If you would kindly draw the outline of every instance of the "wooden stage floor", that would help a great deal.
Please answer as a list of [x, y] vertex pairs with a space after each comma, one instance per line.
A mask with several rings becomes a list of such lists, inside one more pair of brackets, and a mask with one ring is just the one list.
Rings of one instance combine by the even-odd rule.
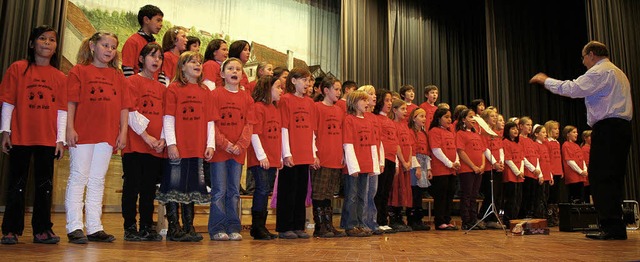
[[[122, 216], [118, 213], [105, 213], [102, 218], [106, 231], [116, 236], [117, 240], [113, 243], [90, 243], [86, 245], [68, 244], [64, 228], [64, 213], [53, 213], [54, 231], [63, 238], [58, 245], [33, 244], [29, 212], [26, 221], [27, 227], [18, 245], [0, 245], [0, 256], [2, 261], [100, 261], [104, 260], [117, 261], [215, 261], [393, 261], [456, 260], [505, 261], [510, 260], [527, 261], [536, 260], [559, 261], [624, 261], [640, 259], [640, 231], [629, 231], [629, 239], [625, 241], [598, 241], [586, 239], [583, 234], [559, 232], [557, 227], [551, 229], [551, 235], [523, 236], [505, 236], [504, 232], [499, 230], [473, 231], [466, 235], [461, 231], [446, 232], [436, 231], [401, 233], [363, 238], [353, 238], [261, 241], [252, 240], [247, 231], [241, 231], [244, 240], [237, 242], [223, 242], [209, 241], [208, 234], [203, 233], [205, 240], [198, 243], [154, 242], [123, 242]], [[200, 229], [206, 229], [208, 214], [196, 214], [196, 223]], [[269, 215], [268, 228], [273, 229], [276, 216]], [[243, 224], [250, 224], [250, 216], [243, 214]]]

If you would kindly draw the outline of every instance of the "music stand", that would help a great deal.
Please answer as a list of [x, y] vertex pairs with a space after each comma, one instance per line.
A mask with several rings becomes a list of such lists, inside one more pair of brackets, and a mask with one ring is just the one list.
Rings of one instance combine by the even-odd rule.
[[[494, 189], [493, 172], [493, 168], [491, 168], [490, 175], [491, 199], [491, 203], [485, 212], [482, 218], [479, 220], [471, 227], [464, 232], [467, 234], [481, 222], [482, 222], [487, 218], [493, 214], [496, 218], [499, 225], [505, 230], [505, 234], [508, 235], [508, 230], [506, 226], [502, 222], [498, 214], [498, 211], [495, 204], [494, 197]], [[481, 128], [491, 137], [491, 140], [499, 136], [489, 127], [489, 126], [482, 118], [475, 115], [473, 117]], [[491, 150], [491, 143], [487, 146], [489, 146], [489, 150]], [[488, 199], [485, 195], [485, 201]]]

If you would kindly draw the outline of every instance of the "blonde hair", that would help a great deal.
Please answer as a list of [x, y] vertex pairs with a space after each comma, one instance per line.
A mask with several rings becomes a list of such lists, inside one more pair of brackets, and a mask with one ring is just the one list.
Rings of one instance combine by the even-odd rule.
[[369, 95], [365, 92], [360, 90], [356, 90], [348, 94], [346, 98], [347, 109], [347, 113], [353, 115], [357, 115], [357, 103], [362, 100], [367, 100], [369, 99]]
[[[202, 64], [203, 58], [202, 54], [196, 52], [190, 51], [186, 51], [181, 54], [177, 63], [175, 75], [173, 81], [181, 83], [183, 85], [187, 85], [189, 82], [186, 76], [183, 71], [184, 65], [192, 59], [194, 58], [198, 59]], [[196, 80], [197, 84], [203, 88], [205, 88], [203, 84], [203, 77], [201, 73]]]
[[389, 113], [388, 115], [390, 119], [395, 120], [396, 117], [394, 111], [392, 110], [397, 109], [404, 105], [406, 106], [406, 102], [404, 100], [398, 99], [394, 99], [392, 102], [392, 108]]
[[[558, 122], [554, 120], [550, 120], [546, 122], [545, 122], [544, 126], [546, 131], [548, 132], [548, 137], [552, 137], [550, 135], [550, 130], [551, 130], [553, 126], [557, 126], [558, 130], [560, 127], [559, 122]], [[556, 139], [558, 138], [553, 138]]]
[[581, 145], [584, 146], [586, 143], [586, 139], [592, 135], [592, 130], [584, 130], [582, 133], [582, 137], [583, 141]]
[[[118, 37], [114, 33], [98, 31], [91, 36], [84, 39], [81, 44], [80, 48], [77, 55], [77, 64], [88, 65], [92, 63], [94, 59], [94, 53], [91, 49], [90, 45], [97, 45], [98, 42], [104, 39], [104, 37], [113, 37], [116, 41], [117, 46], [119, 43]], [[113, 59], [106, 65], [121, 72], [120, 63], [119, 53], [116, 49]]]
[[[498, 115], [497, 112], [495, 109], [491, 109], [487, 108], [480, 114], [480, 116], [483, 120], [489, 124], [490, 123], [489, 119], [491, 118], [491, 113], [495, 113], [497, 118]], [[494, 128], [496, 126], [491, 126], [491, 128]]]
[[[425, 114], [426, 117], [426, 111], [423, 109], [419, 107], [415, 109], [410, 113], [408, 121], [408, 125], [412, 130], [416, 131], [416, 125], [415, 120], [414, 118], [421, 113]], [[424, 126], [422, 130], [424, 130], [426, 127], [427, 123], [425, 123], [425, 128]]]
[[373, 94], [375, 94], [376, 90], [375, 90], [374, 86], [370, 85], [364, 85], [356, 89], [359, 91], [363, 91], [370, 95]]

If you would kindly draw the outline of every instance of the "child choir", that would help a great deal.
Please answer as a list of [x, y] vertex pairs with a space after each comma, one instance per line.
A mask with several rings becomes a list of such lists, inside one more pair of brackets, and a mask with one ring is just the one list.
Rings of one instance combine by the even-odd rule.
[[[126, 40], [123, 48], [121, 71], [117, 52], [118, 38], [111, 33], [99, 32], [85, 40], [78, 54], [78, 62], [67, 77], [56, 69], [57, 33], [49, 27], [36, 27], [30, 37], [29, 59], [16, 62], [6, 71], [0, 87], [2, 106], [2, 150], [11, 156], [8, 202], [2, 225], [2, 244], [16, 244], [24, 229], [24, 191], [29, 161], [33, 155], [36, 165], [36, 201], [32, 223], [35, 243], [57, 243], [60, 239], [51, 229], [50, 213], [53, 158], [63, 153], [63, 142], [70, 148], [71, 170], [66, 192], [67, 236], [71, 243], [83, 244], [89, 241], [112, 242], [117, 238], [105, 232], [100, 220], [105, 176], [113, 150], [122, 150], [124, 177], [122, 203], [125, 241], [158, 241], [163, 238], [152, 227], [154, 198], [166, 206], [169, 225], [166, 240], [196, 242], [204, 238], [193, 229], [194, 204], [210, 204], [209, 238], [217, 241], [242, 240], [238, 206], [241, 174], [245, 160], [256, 181], [253, 200], [251, 237], [258, 240], [309, 238], [305, 230], [306, 205], [313, 205], [314, 237], [359, 237], [432, 228], [425, 223], [422, 200], [427, 191], [434, 199], [434, 229], [439, 230], [458, 230], [451, 218], [455, 190], [460, 186], [462, 229], [501, 228], [494, 219], [479, 221], [493, 194], [497, 208], [504, 210], [504, 223], [520, 218], [546, 218], [552, 226], [557, 222], [551, 214], [558, 201], [554, 187], [563, 176], [572, 202], [588, 202], [588, 171], [590, 132], [583, 133], [584, 146], [577, 145], [578, 129], [569, 125], [562, 129], [563, 144], [558, 143], [560, 125], [553, 120], [538, 126], [527, 116], [506, 123], [495, 107], [485, 107], [484, 100], [476, 99], [468, 106], [456, 106], [453, 116], [447, 104], [437, 105], [438, 86], [425, 86], [425, 102], [419, 106], [413, 103], [416, 90], [409, 84], [399, 89], [401, 99], [393, 98], [392, 92], [332, 78], [313, 80], [309, 71], [301, 68], [289, 70], [262, 61], [257, 79], [250, 83], [243, 68], [249, 58], [250, 44], [242, 39], [231, 43], [216, 39], [208, 44], [203, 55], [189, 50], [199, 47], [199, 40], [187, 37], [186, 28], [176, 27], [167, 30], [160, 47], [153, 36], [162, 28], [163, 12], [153, 5], [141, 7], [138, 18], [141, 28]], [[341, 184], [345, 187], [340, 226], [344, 232], [335, 228], [333, 196]], [[272, 190], [276, 202], [276, 235], [266, 230], [267, 204]], [[479, 115], [494, 132], [484, 131], [476, 121]], [[478, 211], [476, 200], [481, 191], [484, 196], [483, 209]], [[210, 179], [210, 192], [206, 192], [206, 178]], [[40, 136], [29, 131], [40, 130]]]

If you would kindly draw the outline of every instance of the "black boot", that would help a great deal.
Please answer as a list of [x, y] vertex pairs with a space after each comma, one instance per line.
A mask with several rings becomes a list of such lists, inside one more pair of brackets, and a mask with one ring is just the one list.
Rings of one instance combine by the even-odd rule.
[[409, 224], [409, 225], [413, 231], [427, 231], [431, 229], [430, 226], [426, 225], [422, 220], [423, 216], [423, 210], [418, 208], [407, 208], [407, 220]]
[[325, 206], [324, 209], [324, 215], [325, 225], [328, 231], [333, 233], [334, 238], [335, 237], [345, 237], [346, 233], [337, 229], [333, 226], [333, 207], [331, 206]]
[[390, 223], [391, 225], [390, 226], [398, 232], [411, 232], [412, 230], [411, 228], [404, 223], [402, 213], [402, 207], [390, 207], [389, 210]]
[[174, 202], [169, 202], [165, 204], [166, 210], [166, 215], [168, 222], [168, 226], [167, 239], [171, 241], [185, 241], [187, 237], [180, 227], [178, 215], [178, 203]]
[[252, 211], [252, 223], [251, 227], [250, 234], [254, 239], [255, 240], [270, 240], [272, 239], [265, 227], [266, 219], [266, 212], [260, 211]]
[[334, 236], [333, 232], [332, 232], [327, 229], [324, 213], [324, 207], [320, 206], [314, 206], [313, 209], [313, 215], [315, 226], [315, 228], [313, 234], [314, 237], [327, 238], [333, 237]]
[[196, 232], [193, 225], [194, 215], [194, 203], [192, 202], [188, 204], [181, 204], [182, 210], [182, 214], [183, 230], [188, 239], [184, 241], [193, 242], [197, 242], [203, 239], [202, 235]]
[[278, 235], [276, 234], [271, 233], [266, 227], [266, 222], [268, 215], [268, 211], [261, 211], [262, 213], [261, 217], [262, 225], [263, 225], [261, 229], [262, 229], [262, 231], [272, 239], [274, 239], [278, 238]]

